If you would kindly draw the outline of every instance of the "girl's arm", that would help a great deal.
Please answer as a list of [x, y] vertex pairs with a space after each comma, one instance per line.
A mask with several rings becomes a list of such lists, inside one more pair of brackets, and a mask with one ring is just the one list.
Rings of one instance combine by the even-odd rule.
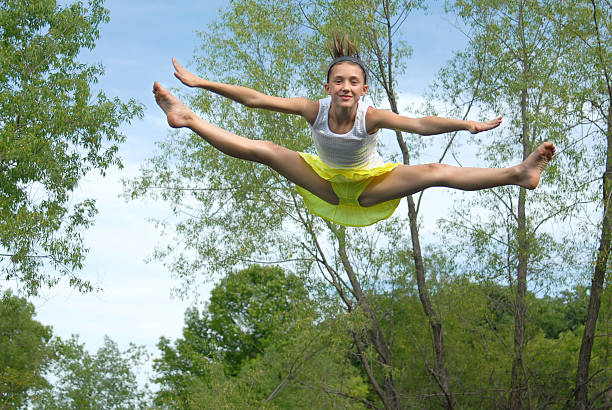
[[480, 122], [468, 120], [459, 120], [430, 116], [419, 118], [411, 118], [399, 115], [389, 110], [382, 110], [371, 108], [367, 111], [366, 122], [369, 134], [381, 128], [393, 129], [423, 135], [433, 135], [462, 130], [466, 130], [474, 134], [492, 129], [498, 127], [502, 121], [502, 116], [486, 122]]
[[184, 84], [190, 87], [194, 87], [203, 88], [233, 100], [251, 108], [259, 108], [302, 116], [312, 125], [317, 117], [319, 107], [317, 102], [304, 98], [285, 98], [267, 95], [252, 89], [245, 87], [209, 81], [198, 77], [181, 66], [173, 56], [173, 64], [175, 68], [175, 76]]

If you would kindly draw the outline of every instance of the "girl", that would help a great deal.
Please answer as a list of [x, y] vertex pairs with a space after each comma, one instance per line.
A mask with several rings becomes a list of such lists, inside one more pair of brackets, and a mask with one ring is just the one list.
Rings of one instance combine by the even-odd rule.
[[539, 183], [541, 173], [554, 155], [555, 149], [552, 143], [544, 142], [520, 164], [503, 169], [457, 167], [443, 164], [407, 165], [383, 162], [376, 149], [376, 142], [381, 128], [385, 128], [426, 135], [430, 135], [468, 129], [473, 134], [495, 128], [501, 124], [501, 117], [485, 122], [465, 121], [434, 117], [410, 118], [368, 106], [361, 101], [368, 89], [366, 68], [354, 46], [346, 38], [332, 41], [332, 61], [329, 66], [324, 87], [328, 97], [317, 101], [301, 98], [284, 98], [266, 95], [246, 87], [217, 83], [202, 79], [187, 71], [173, 58], [176, 77], [187, 86], [204, 88], [252, 108], [260, 108], [303, 116], [311, 128], [317, 155], [296, 152], [267, 141], [245, 138], [205, 122], [155, 81], [153, 90], [157, 102], [166, 114], [169, 125], [174, 128], [185, 127], [189, 128], [225, 154], [267, 165], [297, 185], [298, 190], [313, 213], [339, 224], [351, 226], [367, 226], [390, 216], [398, 205], [401, 198], [433, 186], [441, 186], [464, 190], [476, 190], [505, 185], [516, 185], [533, 190]]

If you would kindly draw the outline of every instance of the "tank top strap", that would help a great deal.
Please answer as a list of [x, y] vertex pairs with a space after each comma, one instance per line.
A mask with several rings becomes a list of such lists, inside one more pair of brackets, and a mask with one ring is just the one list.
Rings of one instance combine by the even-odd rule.
[[356, 128], [359, 135], [363, 137], [367, 137], [368, 135], [366, 123], [367, 110], [371, 106], [361, 99], [360, 100], [358, 106], [356, 117]]
[[312, 126], [313, 129], [324, 130], [327, 128], [327, 122], [331, 99], [329, 96], [319, 100], [319, 108], [317, 116], [313, 125]]

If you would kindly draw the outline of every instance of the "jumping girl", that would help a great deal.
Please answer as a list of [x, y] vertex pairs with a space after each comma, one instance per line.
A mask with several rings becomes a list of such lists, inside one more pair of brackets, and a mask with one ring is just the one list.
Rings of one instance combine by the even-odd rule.
[[544, 142], [520, 164], [506, 168], [480, 168], [458, 167], [438, 163], [418, 165], [408, 165], [383, 162], [375, 147], [380, 129], [385, 128], [426, 135], [431, 135], [463, 130], [469, 131], [473, 134], [495, 128], [501, 124], [501, 117], [485, 122], [457, 120], [435, 117], [411, 118], [368, 106], [360, 99], [368, 91], [367, 70], [356, 49], [346, 38], [332, 41], [332, 60], [327, 71], [327, 81], [324, 86], [328, 97], [317, 101], [301, 98], [284, 98], [266, 95], [248, 88], [204, 80], [187, 71], [173, 58], [176, 77], [186, 86], [203, 88], [231, 99], [251, 108], [259, 108], [303, 116], [310, 126], [317, 155], [296, 152], [264, 140], [251, 140], [205, 122], [156, 81], [153, 90], [157, 103], [166, 112], [168, 124], [173, 128], [187, 127], [227, 155], [267, 165], [296, 185], [306, 204], [313, 213], [339, 224], [351, 226], [366, 226], [388, 217], [393, 213], [402, 197], [436, 186], [448, 187], [463, 190], [477, 190], [506, 185], [518, 185], [532, 190], [538, 185], [541, 174], [555, 153], [555, 146], [549, 142]]

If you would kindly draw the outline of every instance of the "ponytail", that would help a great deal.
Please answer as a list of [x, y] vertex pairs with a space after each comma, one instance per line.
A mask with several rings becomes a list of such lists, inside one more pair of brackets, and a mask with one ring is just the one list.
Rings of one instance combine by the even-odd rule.
[[327, 47], [333, 59], [344, 57], [352, 57], [360, 59], [359, 51], [357, 47], [352, 43], [346, 34], [342, 35], [336, 33], [328, 40]]
[[364, 83], [367, 83], [368, 78], [366, 66], [361, 59], [358, 48], [351, 42], [346, 34], [342, 36], [338, 34], [334, 34], [328, 41], [327, 46], [328, 50], [332, 56], [333, 60], [328, 67], [327, 72], [327, 83], [329, 80], [330, 72], [333, 66], [341, 62], [347, 61], [357, 65], [361, 68], [364, 74]]

